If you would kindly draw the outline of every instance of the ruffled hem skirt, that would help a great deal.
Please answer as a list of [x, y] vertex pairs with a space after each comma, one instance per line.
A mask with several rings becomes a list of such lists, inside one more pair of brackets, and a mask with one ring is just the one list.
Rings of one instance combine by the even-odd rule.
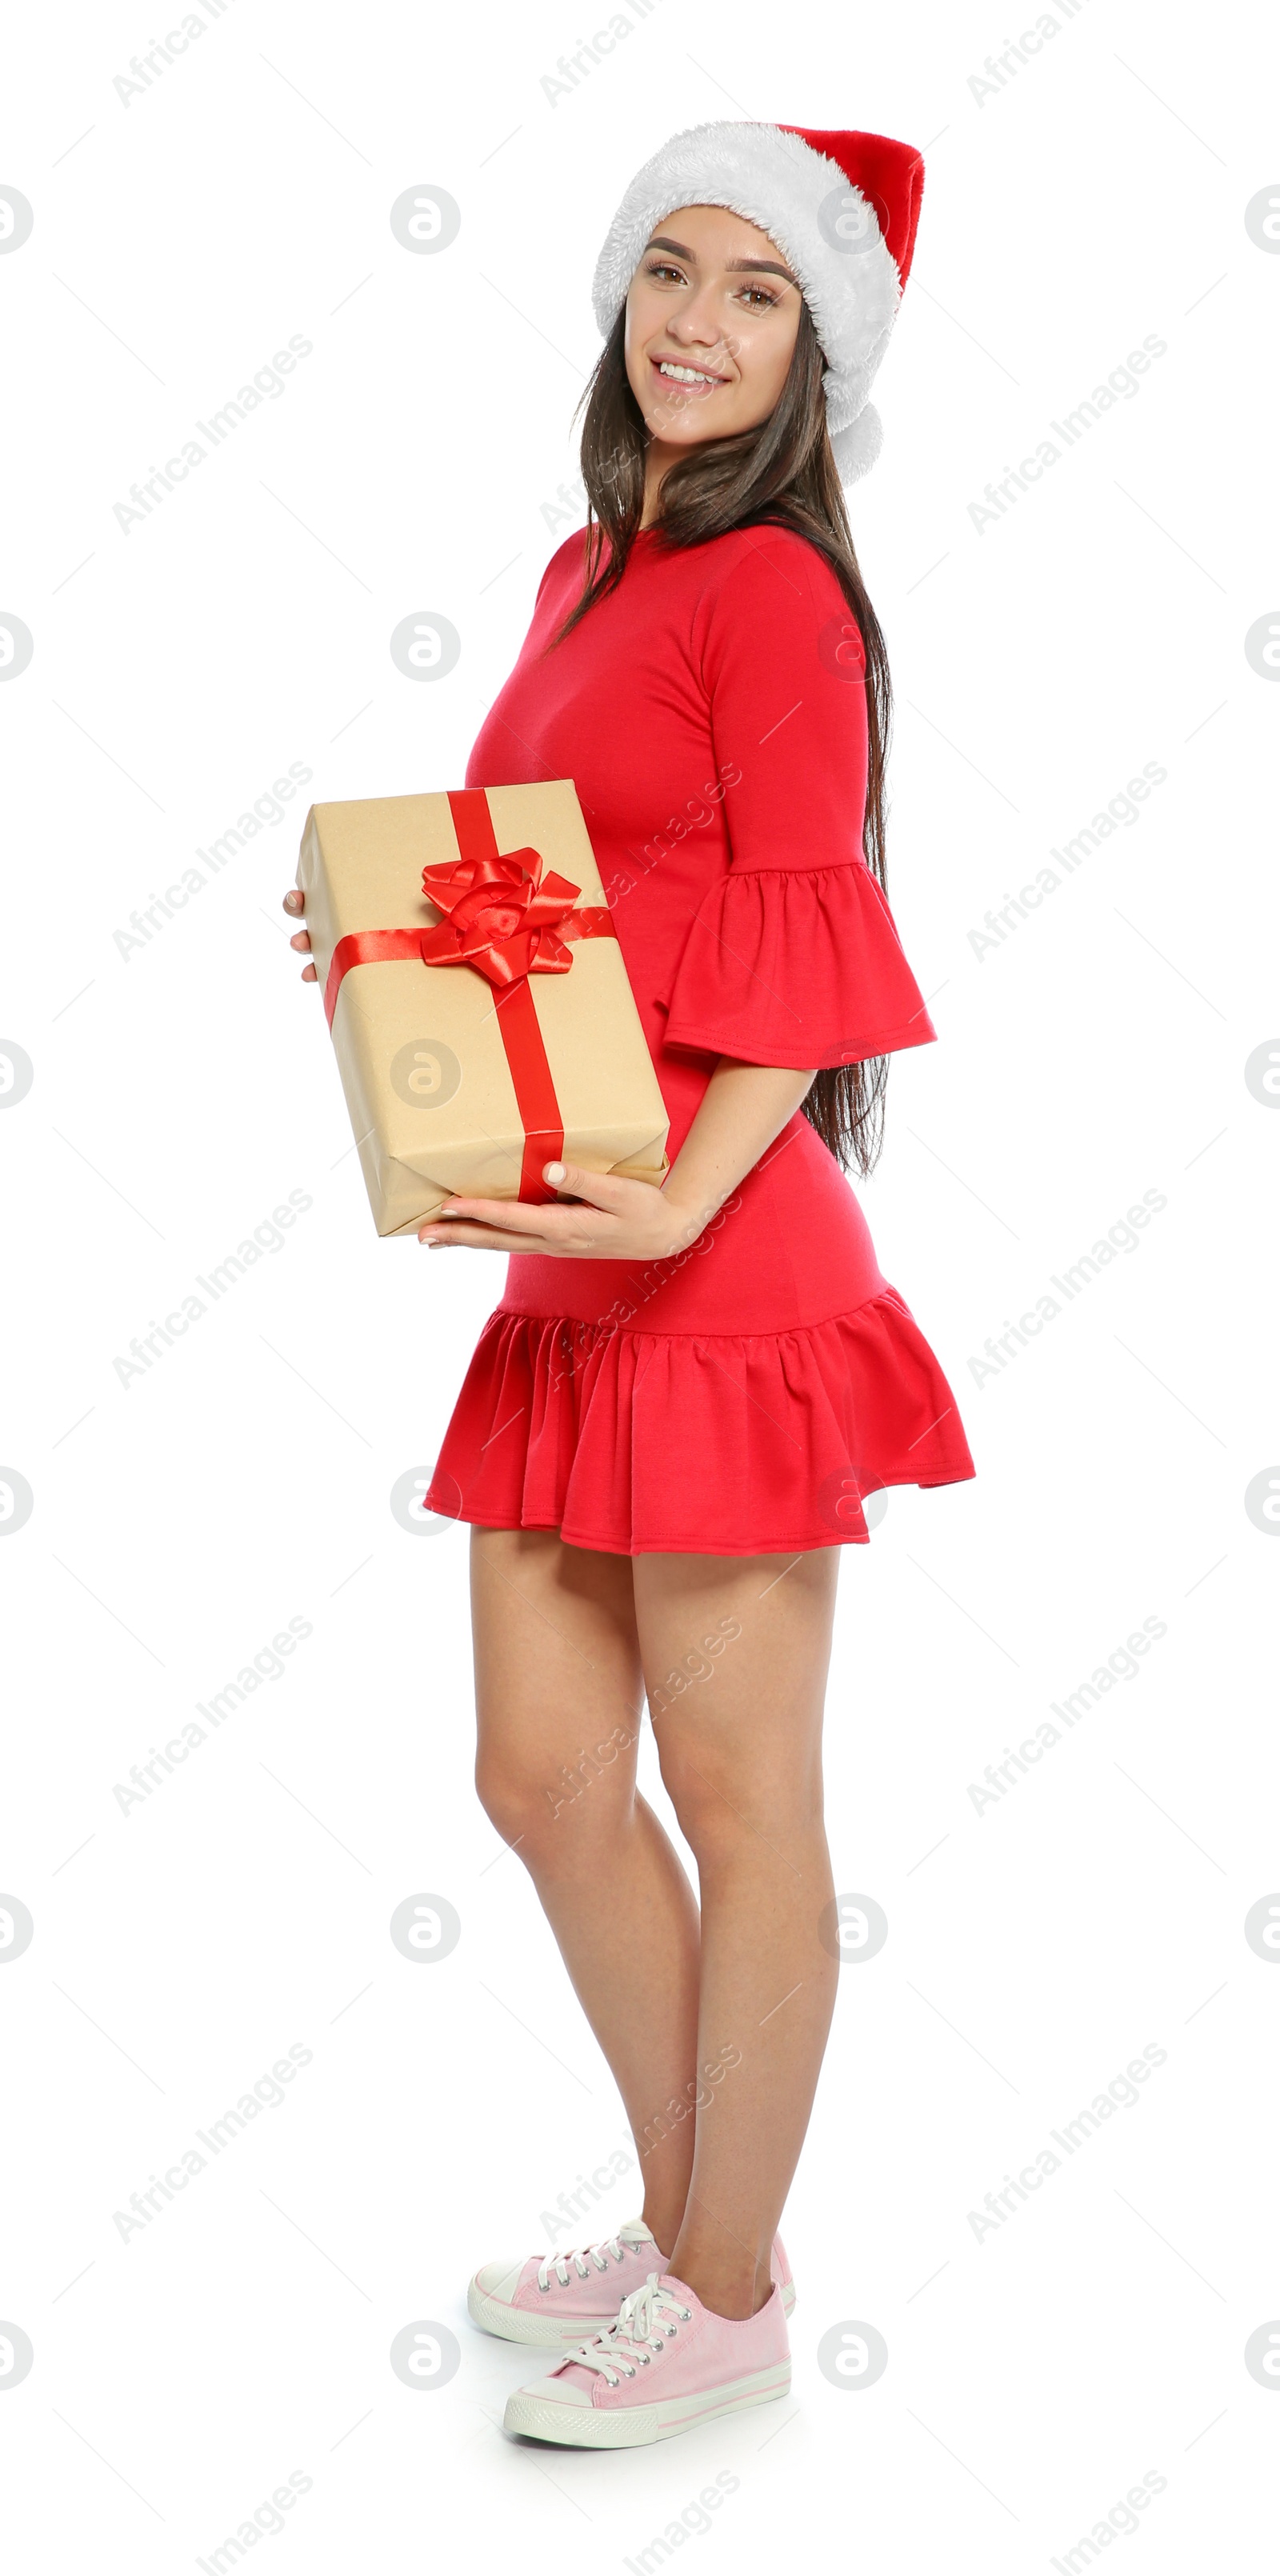
[[667, 1551], [748, 1556], [868, 1541], [863, 1497], [892, 1484], [942, 1485], [976, 1474], [952, 1390], [900, 1294], [887, 1287], [854, 1310], [813, 1326], [771, 1335], [635, 1333], [619, 1326], [497, 1310], [481, 1335], [451, 1419], [425, 1503], [436, 1513], [490, 1527], [555, 1529], [569, 1545], [625, 1555]]

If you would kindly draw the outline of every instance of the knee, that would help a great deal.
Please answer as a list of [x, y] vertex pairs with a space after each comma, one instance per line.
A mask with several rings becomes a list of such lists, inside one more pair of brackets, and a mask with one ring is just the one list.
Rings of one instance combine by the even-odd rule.
[[508, 1844], [524, 1847], [537, 1836], [544, 1819], [553, 1820], [556, 1810], [556, 1785], [508, 1759], [491, 1755], [477, 1758], [475, 1781], [479, 1801], [496, 1830]]
[[688, 1759], [681, 1745], [670, 1742], [668, 1729], [659, 1733], [659, 1754], [662, 1777], [684, 1839], [700, 1863], [709, 1859], [743, 1831], [741, 1818], [734, 1811], [730, 1792], [717, 1776], [720, 1766], [713, 1751], [704, 1747], [695, 1759]]
[[525, 1829], [535, 1786], [508, 1762], [498, 1757], [482, 1754], [477, 1757], [475, 1769], [475, 1786], [481, 1806], [499, 1834], [509, 1843], [515, 1842]]
[[594, 1753], [578, 1750], [554, 1770], [549, 1763], [543, 1772], [504, 1755], [482, 1752], [476, 1760], [476, 1789], [483, 1808], [501, 1836], [530, 1865], [567, 1853], [570, 1834], [575, 1848], [616, 1830], [633, 1797], [631, 1776], [613, 1739]]
[[709, 1870], [746, 1852], [759, 1856], [765, 1846], [788, 1849], [822, 1832], [821, 1784], [795, 1775], [776, 1782], [764, 1779], [703, 1745], [689, 1758], [679, 1744], [660, 1744], [660, 1766], [682, 1835], [702, 1870]]

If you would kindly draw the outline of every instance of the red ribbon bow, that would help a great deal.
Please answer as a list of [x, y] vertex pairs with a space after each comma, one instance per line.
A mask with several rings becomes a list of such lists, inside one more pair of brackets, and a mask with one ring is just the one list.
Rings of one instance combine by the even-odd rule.
[[543, 873], [541, 855], [530, 846], [511, 852], [473, 855], [423, 868], [423, 891], [445, 918], [422, 935], [421, 955], [428, 965], [463, 963], [473, 967], [495, 986], [509, 986], [531, 972], [567, 972], [573, 963], [569, 947], [557, 933], [572, 911], [581, 888], [553, 872]]
[[325, 992], [326, 1015], [331, 1029], [342, 979], [354, 966], [419, 958], [428, 966], [462, 965], [482, 974], [495, 989], [498, 1020], [525, 1133], [519, 1198], [544, 1203], [557, 1195], [540, 1178], [543, 1163], [560, 1159], [564, 1144], [563, 1124], [528, 978], [531, 973], [565, 973], [573, 965], [570, 942], [617, 935], [607, 906], [574, 907], [580, 888], [553, 872], [544, 873], [541, 855], [531, 847], [499, 854], [485, 792], [463, 789], [448, 794], [460, 857], [422, 869], [423, 892], [443, 916], [436, 925], [348, 933], [334, 947]]

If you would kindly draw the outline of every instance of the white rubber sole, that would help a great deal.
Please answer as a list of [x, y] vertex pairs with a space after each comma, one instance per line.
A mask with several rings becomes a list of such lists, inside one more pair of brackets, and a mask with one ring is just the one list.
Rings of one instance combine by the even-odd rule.
[[[600, 2333], [613, 2321], [612, 2316], [580, 2316], [574, 2319], [519, 2309], [482, 2291], [474, 2277], [467, 2290], [467, 2306], [472, 2322], [483, 2331], [518, 2345], [567, 2351]], [[780, 2289], [784, 2313], [789, 2319], [797, 2298], [793, 2281]]]
[[504, 2432], [566, 2446], [610, 2449], [645, 2445], [674, 2436], [706, 2421], [780, 2398], [791, 2389], [790, 2359], [707, 2392], [616, 2409], [564, 2405], [516, 2391], [506, 2404]]

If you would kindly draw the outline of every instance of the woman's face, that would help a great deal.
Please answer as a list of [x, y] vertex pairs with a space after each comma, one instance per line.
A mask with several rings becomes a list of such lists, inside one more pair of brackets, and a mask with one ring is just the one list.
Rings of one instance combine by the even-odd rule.
[[726, 209], [693, 205], [678, 210], [661, 221], [633, 277], [626, 303], [625, 361], [628, 380], [653, 440], [679, 449], [758, 426], [774, 411], [788, 372], [799, 326], [801, 291], [780, 250], [767, 234]]

